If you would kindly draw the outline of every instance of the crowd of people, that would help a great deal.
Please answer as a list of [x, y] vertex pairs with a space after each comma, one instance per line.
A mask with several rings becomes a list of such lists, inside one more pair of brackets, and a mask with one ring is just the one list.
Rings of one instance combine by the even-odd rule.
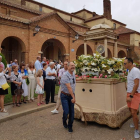
[[[56, 103], [54, 99], [55, 93], [55, 83], [59, 83], [60, 86], [58, 94], [57, 103], [55, 109], [50, 112], [54, 113], [59, 113], [58, 111], [62, 102], [63, 112], [63, 124], [64, 128], [68, 128], [68, 132], [73, 132], [72, 126], [74, 119], [74, 114], [75, 94], [75, 89], [76, 81], [83, 79], [85, 77], [75, 78], [75, 72], [74, 74], [75, 67], [74, 63], [65, 61], [63, 64], [60, 60], [59, 62], [48, 60], [44, 57], [42, 61], [39, 55], [35, 63], [31, 62], [27, 65], [22, 62], [19, 66], [16, 58], [13, 63], [12, 60], [6, 69], [2, 61], [2, 56], [0, 56], [0, 111], [4, 113], [7, 112], [4, 107], [4, 98], [7, 93], [8, 95], [8, 90], [9, 86], [7, 83], [8, 80], [11, 84], [11, 92], [13, 100], [13, 107], [15, 106], [19, 107], [22, 103], [26, 104], [27, 98], [29, 103], [34, 101], [34, 93], [38, 94], [38, 100], [37, 105], [39, 106], [42, 104], [49, 104], [51, 96], [51, 103]], [[139, 138], [140, 137], [138, 128], [139, 120], [137, 115], [139, 107], [140, 101], [140, 70], [134, 66], [132, 58], [126, 58], [124, 61], [124, 65], [125, 69], [128, 69], [127, 84], [127, 95], [126, 99], [127, 105], [132, 115], [133, 121], [134, 123], [129, 126], [135, 128], [134, 137]], [[68, 123], [66, 122], [69, 114], [69, 119]], [[45, 103], [43, 98], [45, 92]], [[21, 103], [21, 101], [23, 95], [23, 102]]]
[[[41, 62], [41, 56], [38, 56], [35, 62], [36, 63], [30, 62], [31, 63], [25, 65], [24, 61], [19, 65], [17, 60], [15, 59], [13, 63], [12, 61], [7, 65], [7, 69], [2, 62], [2, 58], [0, 55], [0, 110], [1, 112], [5, 113], [7, 112], [4, 107], [4, 98], [7, 93], [8, 95], [8, 89], [10, 88], [13, 101], [13, 107], [18, 106], [16, 107], [20, 107], [22, 103], [26, 104], [28, 100], [28, 102], [33, 102], [34, 100], [34, 93], [38, 94], [38, 98], [37, 105], [39, 106], [42, 104], [49, 104], [51, 98], [51, 103], [56, 103], [54, 99], [55, 93], [55, 86], [56, 82], [60, 86], [58, 94], [57, 102], [56, 107], [53, 111], [50, 112], [54, 113], [58, 113], [59, 108], [62, 102], [63, 112], [63, 126], [68, 129], [69, 132], [73, 132], [72, 125], [73, 125], [74, 115], [75, 93], [75, 85], [77, 80], [82, 80], [82, 78], [75, 78], [75, 66], [73, 62], [69, 62], [65, 61], [63, 64], [61, 60], [58, 62], [50, 60], [47, 60], [45, 56]], [[69, 114], [69, 120], [67, 125], [67, 117]], [[7, 83], [9, 82], [11, 86], [10, 87]], [[44, 95], [45, 92], [45, 100], [43, 99]], [[22, 101], [20, 100], [23, 99]]]
[[[7, 66], [7, 68], [6, 69], [4, 65], [1, 61], [2, 61], [2, 56], [0, 56], [0, 105], [1, 112], [7, 112], [4, 108], [4, 98], [7, 93], [8, 95], [8, 88], [4, 91], [1, 85], [3, 85], [8, 82], [10, 82], [11, 93], [13, 102], [13, 107], [18, 106], [16, 107], [20, 107], [22, 103], [26, 104], [28, 102], [32, 102], [34, 101], [35, 93], [38, 94], [38, 101], [37, 105], [39, 106], [42, 104], [48, 104], [50, 101], [50, 96], [51, 98], [51, 103], [57, 103], [54, 101], [55, 91], [55, 87], [56, 81], [60, 81], [59, 74], [60, 69], [63, 69], [63, 65], [64, 66], [61, 60], [58, 62], [46, 59], [44, 56], [42, 62], [40, 56], [38, 56], [36, 61], [35, 62], [29, 62], [29, 64], [24, 64], [26, 63], [22, 62], [19, 65], [18, 62], [15, 58], [14, 62], [11, 61]], [[45, 101], [43, 100], [44, 94], [45, 92]], [[67, 65], [68, 62], [63, 63]]]

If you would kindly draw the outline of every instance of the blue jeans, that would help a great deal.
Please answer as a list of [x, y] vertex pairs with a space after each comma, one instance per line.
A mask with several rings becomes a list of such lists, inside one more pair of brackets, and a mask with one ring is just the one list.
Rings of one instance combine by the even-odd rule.
[[61, 93], [61, 101], [63, 109], [63, 124], [66, 123], [68, 115], [69, 113], [69, 116], [68, 127], [72, 127], [74, 119], [74, 104], [71, 102], [72, 98], [71, 96], [63, 95], [65, 94]]

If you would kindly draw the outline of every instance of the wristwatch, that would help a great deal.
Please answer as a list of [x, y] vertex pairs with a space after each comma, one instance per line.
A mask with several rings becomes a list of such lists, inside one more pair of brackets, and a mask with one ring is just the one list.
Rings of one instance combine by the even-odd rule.
[[130, 95], [130, 98], [133, 98], [133, 95]]

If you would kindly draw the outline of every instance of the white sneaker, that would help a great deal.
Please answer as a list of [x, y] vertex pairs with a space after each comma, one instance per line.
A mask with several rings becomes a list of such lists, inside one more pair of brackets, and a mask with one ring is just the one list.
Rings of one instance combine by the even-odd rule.
[[[134, 128], [135, 127], [133, 122], [131, 125], [130, 123], [130, 128]], [[140, 121], [138, 124], [140, 125]]]
[[139, 130], [135, 130], [134, 133], [134, 138], [138, 139], [140, 137], [139, 132]]
[[58, 110], [54, 109], [55, 110], [51, 111], [52, 113], [57, 114], [59, 113]]

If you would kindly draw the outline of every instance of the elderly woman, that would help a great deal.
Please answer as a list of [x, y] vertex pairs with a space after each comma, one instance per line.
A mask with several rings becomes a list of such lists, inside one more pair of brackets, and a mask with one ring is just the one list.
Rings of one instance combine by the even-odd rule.
[[16, 106], [20, 107], [19, 103], [20, 97], [22, 93], [17, 93], [17, 91], [16, 93], [17, 89], [21, 89], [22, 82], [22, 78], [20, 74], [19, 72], [18, 74], [18, 67], [19, 66], [15, 65], [13, 67], [12, 65], [13, 72], [11, 74], [11, 80], [10, 78], [11, 82], [11, 93], [13, 97], [13, 108], [15, 105], [15, 97], [17, 97], [17, 101]]
[[[11, 70], [7, 68], [3, 71], [3, 67], [4, 68], [2, 64], [0, 64], [0, 111], [4, 113], [6, 113], [7, 112], [4, 107], [4, 98], [7, 93], [8, 95], [8, 89], [4, 90], [1, 86], [7, 83], [6, 78], [10, 78], [11, 74]], [[7, 72], [8, 69], [9, 75], [4, 74]]]
[[[28, 86], [26, 82], [26, 80], [28, 77], [28, 72], [25, 68], [25, 64], [23, 63], [21, 63], [20, 68], [20, 70], [18, 72], [21, 74], [22, 78], [22, 88], [24, 91], [22, 95], [23, 97], [23, 103], [27, 104], [26, 103], [26, 98], [28, 95]], [[21, 101], [21, 96], [20, 99]]]

